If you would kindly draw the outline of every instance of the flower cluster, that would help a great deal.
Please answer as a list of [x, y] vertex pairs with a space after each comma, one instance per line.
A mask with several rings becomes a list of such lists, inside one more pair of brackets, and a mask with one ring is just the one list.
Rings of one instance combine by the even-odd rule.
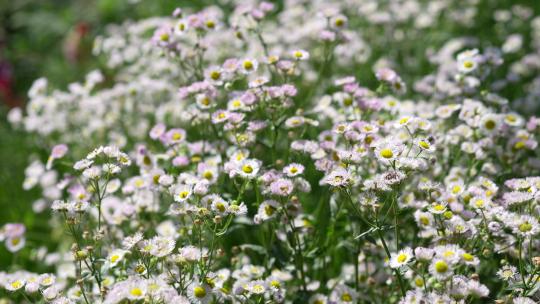
[[[26, 170], [25, 190], [40, 186], [42, 197], [32, 205], [37, 214], [52, 211], [51, 235], [70, 235], [54, 239], [55, 250], [41, 249], [35, 260], [48, 260], [56, 275], [36, 275], [18, 271], [0, 274], [0, 282], [14, 299], [42, 300], [54, 303], [450, 303], [535, 303], [540, 297], [540, 153], [540, 119], [530, 114], [540, 93], [540, 27], [540, 20], [531, 8], [519, 5], [491, 11], [501, 39], [493, 43], [461, 36], [448, 37], [445, 27], [451, 24], [470, 30], [483, 8], [478, 1], [388, 1], [287, 1], [280, 7], [268, 2], [248, 1], [227, 9], [211, 6], [197, 12], [177, 8], [170, 17], [156, 18], [110, 27], [106, 36], [96, 39], [95, 50], [115, 72], [113, 84], [104, 84], [101, 72], [91, 72], [83, 83], [71, 84], [67, 92], [51, 90], [44, 79], [36, 81], [29, 94], [31, 99], [24, 114], [12, 112], [10, 121], [30, 133], [37, 133], [49, 148], [47, 160], [34, 158]], [[24, 226], [9, 224], [1, 231], [11, 252], [24, 247]], [[420, 49], [415, 40], [427, 36], [433, 40], [428, 49]], [[396, 49], [387, 47], [395, 39]]]

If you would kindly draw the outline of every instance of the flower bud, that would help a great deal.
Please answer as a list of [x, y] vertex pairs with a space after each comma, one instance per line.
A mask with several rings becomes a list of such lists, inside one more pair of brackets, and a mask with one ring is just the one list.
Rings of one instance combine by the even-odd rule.
[[85, 250], [79, 250], [75, 252], [75, 259], [79, 261], [85, 260], [88, 256], [88, 252]]

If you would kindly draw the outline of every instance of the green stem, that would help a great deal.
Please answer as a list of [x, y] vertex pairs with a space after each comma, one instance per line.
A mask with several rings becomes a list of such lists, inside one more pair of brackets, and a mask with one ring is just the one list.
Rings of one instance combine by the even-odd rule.
[[[377, 229], [377, 233], [382, 243], [386, 254], [389, 260], [391, 257], [391, 255], [383, 235], [381, 229]], [[405, 289], [401, 274], [398, 269], [394, 269], [394, 272], [397, 277], [398, 281], [398, 282], [402, 296], [405, 297]]]

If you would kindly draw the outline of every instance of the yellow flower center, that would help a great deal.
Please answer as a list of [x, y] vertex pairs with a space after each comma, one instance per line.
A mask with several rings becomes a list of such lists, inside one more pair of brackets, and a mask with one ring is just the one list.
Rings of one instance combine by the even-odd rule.
[[496, 125], [495, 121], [491, 120], [487, 120], [484, 124], [485, 128], [489, 130], [493, 130], [496, 126]]
[[253, 167], [250, 165], [245, 165], [242, 167], [242, 171], [245, 173], [249, 174], [253, 172]]
[[226, 210], [225, 205], [221, 202], [220, 202], [216, 204], [216, 208], [221, 212], [224, 212]]
[[213, 80], [217, 80], [221, 77], [221, 73], [218, 71], [212, 71], [210, 74], [210, 78]]
[[236, 108], [239, 108], [242, 104], [240, 100], [235, 100], [232, 102], [232, 106]]
[[343, 293], [341, 297], [341, 300], [345, 302], [352, 302], [352, 296], [348, 293]]
[[475, 204], [478, 208], [482, 208], [483, 207], [485, 202], [483, 201], [485, 200], [480, 199], [476, 201]]
[[206, 26], [211, 29], [215, 28], [215, 24], [216, 25], [214, 21], [210, 20], [209, 19], [206, 23]]
[[345, 20], [341, 18], [337, 18], [334, 23], [336, 27], [343, 27], [345, 23]]
[[120, 258], [120, 256], [116, 254], [112, 256], [111, 256], [110, 260], [113, 264], [114, 263]]
[[448, 258], [454, 256], [455, 252], [451, 251], [452, 250], [448, 250], [444, 252], [443, 255], [444, 257]]
[[243, 65], [244, 69], [249, 70], [253, 69], [254, 66], [252, 62], [248, 60], [247, 60], [243, 62]]
[[387, 148], [380, 150], [380, 155], [384, 158], [389, 159], [393, 157], [394, 155], [393, 151], [391, 149]]
[[259, 294], [264, 292], [264, 286], [260, 285], [261, 284], [257, 284], [253, 286], [252, 289], [254, 293], [258, 293]]
[[174, 133], [172, 137], [174, 141], [175, 140], [179, 140], [182, 139], [182, 134], [177, 132], [175, 133]]
[[426, 149], [426, 150], [430, 148], [430, 144], [428, 142], [424, 141], [419, 141], [419, 146], [424, 149]]
[[435, 264], [435, 270], [439, 273], [443, 273], [447, 271], [448, 269], [448, 264], [446, 262], [441, 260], [442, 261], [437, 261]]
[[274, 213], [275, 209], [274, 207], [270, 205], [266, 205], [264, 209], [266, 214], [269, 216], [272, 216]]
[[130, 289], [130, 294], [134, 296], [139, 297], [143, 295], [143, 291], [139, 288], [137, 287]]
[[207, 106], [210, 105], [211, 102], [209, 98], [207, 97], [202, 97], [204, 98], [200, 99], [200, 103], [203, 105]]
[[445, 208], [445, 206], [440, 204], [436, 204], [438, 205], [435, 205], [433, 209], [437, 211], [443, 211]]
[[462, 256], [465, 261], [469, 261], [469, 262], [474, 260], [474, 256], [468, 253], [464, 253]]
[[522, 233], [528, 232], [532, 230], [532, 224], [529, 223], [529, 222], [525, 222], [519, 225], [519, 231], [524, 232]]
[[400, 253], [397, 257], [397, 261], [400, 263], [404, 263], [407, 259], [407, 255], [403, 253], [401, 255]]
[[164, 33], [160, 35], [160, 40], [163, 41], [168, 41], [169, 39], [169, 35], [166, 33]]
[[12, 281], [11, 286], [12, 288], [17, 289], [22, 287], [22, 282], [19, 280], [17, 280], [13, 282]]
[[140, 264], [135, 267], [135, 271], [139, 274], [141, 274], [145, 272], [146, 268], [144, 265]]
[[523, 141], [519, 141], [514, 144], [514, 149], [518, 150], [519, 149], [523, 149], [525, 147], [525, 143]]
[[212, 171], [205, 171], [203, 175], [204, 178], [208, 180], [211, 180], [213, 178], [213, 174]]
[[472, 68], [474, 65], [475, 64], [471, 61], [465, 61], [463, 64], [464, 67], [468, 69]]
[[204, 298], [206, 295], [206, 289], [201, 286], [197, 286], [195, 287], [194, 288], [194, 293], [195, 297], [200, 298]]

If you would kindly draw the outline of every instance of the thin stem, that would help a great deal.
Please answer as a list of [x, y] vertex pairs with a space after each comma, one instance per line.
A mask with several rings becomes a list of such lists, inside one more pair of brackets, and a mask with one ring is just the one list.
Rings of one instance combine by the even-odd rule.
[[300, 241], [293, 222], [287, 211], [286, 206], [283, 209], [287, 221], [291, 229], [294, 239], [294, 244], [290, 244], [293, 249], [298, 270], [300, 273], [302, 284], [303, 291], [306, 292], [307, 290], [307, 286], [304, 269], [304, 264], [301, 245], [300, 246]]
[[518, 238], [519, 262], [519, 266], [520, 274], [522, 281], [525, 290], [528, 290], [528, 285], [526, 281], [525, 282], [525, 277], [523, 261], [522, 256], [523, 239], [522, 238]]
[[[377, 233], [382, 243], [386, 254], [389, 260], [391, 257], [391, 255], [383, 235], [381, 229], [377, 229]], [[394, 269], [394, 273], [396, 274], [398, 281], [398, 282], [402, 296], [405, 297], [405, 289], [400, 272], [399, 273], [398, 269]]]

